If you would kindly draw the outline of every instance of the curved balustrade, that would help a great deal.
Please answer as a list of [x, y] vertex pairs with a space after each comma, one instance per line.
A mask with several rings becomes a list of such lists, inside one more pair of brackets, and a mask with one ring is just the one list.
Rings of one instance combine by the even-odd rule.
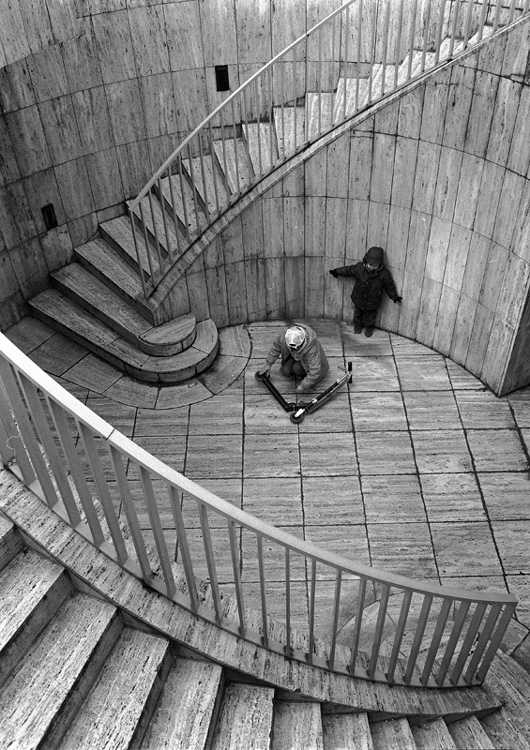
[[254, 185], [284, 162], [332, 129], [403, 85], [528, 13], [530, 0], [351, 0], [343, 5], [290, 45], [240, 86], [187, 137], [160, 168], [128, 208], [145, 296], [151, 294], [163, 276], [209, 226]]
[[[242, 511], [174, 471], [128, 439], [69, 394], [0, 333], [0, 457], [34, 492], [92, 543], [157, 590], [193, 612], [250, 641], [294, 659], [358, 677], [391, 683], [443, 687], [482, 683], [517, 604], [511, 595], [443, 588], [372, 569], [302, 541]], [[309, 593], [310, 611], [304, 611], [306, 586]]]

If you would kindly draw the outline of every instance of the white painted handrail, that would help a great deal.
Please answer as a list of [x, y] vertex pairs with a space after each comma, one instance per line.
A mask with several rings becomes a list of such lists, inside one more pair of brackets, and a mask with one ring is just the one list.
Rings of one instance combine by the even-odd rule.
[[529, 13], [530, 0], [348, 0], [342, 6], [296, 40], [250, 77], [189, 134], [158, 170], [128, 207], [144, 295], [149, 296], [167, 272], [222, 214], [268, 174], [323, 135], [389, 94]]
[[[224, 501], [146, 452], [78, 401], [0, 334], [0, 458], [51, 508], [100, 549], [169, 598], [225, 630], [294, 659], [371, 680], [436, 687], [481, 684], [513, 614], [517, 602], [513, 595], [446, 588], [371, 569], [285, 533]], [[296, 588], [305, 589], [308, 570], [309, 612], [297, 605]], [[223, 608], [224, 593], [232, 594], [237, 610], [229, 619]], [[349, 608], [352, 625], [344, 630], [343, 609]], [[199, 582], [207, 578], [209, 607]], [[305, 631], [303, 645], [295, 636], [298, 629]]]

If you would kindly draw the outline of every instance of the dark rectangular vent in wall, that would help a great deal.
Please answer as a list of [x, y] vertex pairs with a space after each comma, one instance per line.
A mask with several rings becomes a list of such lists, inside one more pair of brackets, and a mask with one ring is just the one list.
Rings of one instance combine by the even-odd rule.
[[215, 70], [216, 82], [217, 91], [226, 91], [230, 90], [228, 70], [228, 66], [223, 65], [221, 66], [215, 66]]
[[41, 209], [46, 228], [48, 230], [52, 229], [58, 226], [57, 218], [56, 217], [53, 204], [47, 204]]

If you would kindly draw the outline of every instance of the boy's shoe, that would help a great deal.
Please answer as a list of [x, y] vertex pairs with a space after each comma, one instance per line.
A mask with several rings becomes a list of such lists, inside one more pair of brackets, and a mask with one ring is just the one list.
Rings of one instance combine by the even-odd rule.
[[354, 325], [354, 333], [356, 334], [360, 334], [362, 332], [362, 328], [363, 327]]
[[374, 329], [372, 328], [366, 328], [365, 331], [365, 335], [366, 337], [370, 337], [373, 335]]

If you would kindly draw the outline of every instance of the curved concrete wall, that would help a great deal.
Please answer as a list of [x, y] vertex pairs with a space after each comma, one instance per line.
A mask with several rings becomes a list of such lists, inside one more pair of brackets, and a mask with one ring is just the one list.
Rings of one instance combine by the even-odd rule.
[[529, 331], [530, 234], [530, 23], [526, 22], [466, 57], [461, 64], [444, 69], [405, 95], [380, 108], [374, 116], [317, 150], [241, 214], [195, 264], [170, 294], [174, 312], [187, 303], [202, 316], [212, 316], [220, 325], [278, 317], [326, 317], [352, 319], [349, 282], [328, 275], [329, 268], [361, 258], [369, 244], [378, 244], [386, 248], [386, 259], [405, 301], [401, 307], [387, 301], [381, 310], [380, 326], [419, 341], [451, 357], [501, 394], [530, 383]]

